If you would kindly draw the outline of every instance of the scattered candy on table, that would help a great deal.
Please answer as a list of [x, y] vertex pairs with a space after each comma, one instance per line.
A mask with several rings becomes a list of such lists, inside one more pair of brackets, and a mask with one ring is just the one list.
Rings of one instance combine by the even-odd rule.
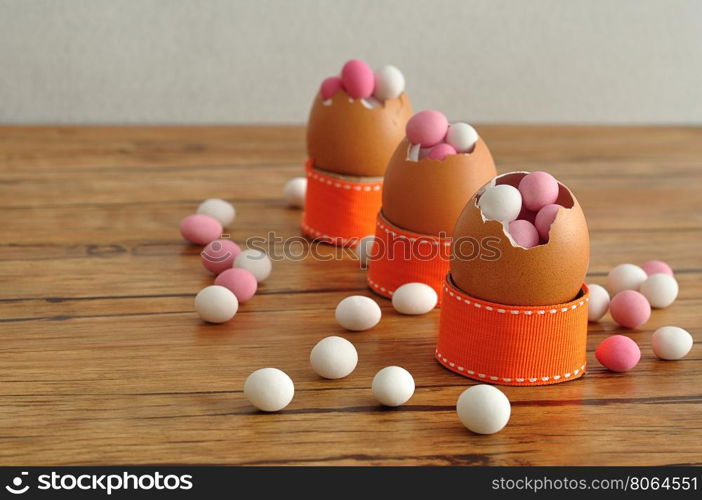
[[415, 389], [415, 383], [411, 374], [403, 368], [398, 366], [389, 366], [380, 370], [373, 379], [371, 389], [374, 396], [382, 405], [393, 407], [401, 406], [411, 398]]
[[663, 360], [678, 360], [684, 358], [690, 351], [693, 345], [693, 339], [689, 332], [681, 328], [673, 326], [665, 326], [656, 330], [653, 335], [651, 340], [654, 353], [657, 357]]
[[237, 244], [230, 240], [220, 239], [211, 242], [207, 244], [200, 254], [203, 267], [207, 270], [216, 275], [232, 267], [235, 258], [241, 253], [241, 249]]
[[640, 326], [647, 322], [651, 314], [651, 308], [649, 303], [645, 296], [639, 292], [634, 290], [624, 290], [613, 296], [610, 302], [610, 313], [615, 322], [621, 326], [632, 329]]
[[283, 192], [283, 197], [288, 207], [300, 208], [304, 206], [307, 186], [307, 179], [303, 177], [295, 177], [286, 183]]
[[228, 289], [222, 286], [214, 285], [204, 288], [195, 296], [195, 309], [203, 320], [212, 323], [222, 323], [228, 321], [233, 318], [238, 309], [238, 301], [236, 296]]
[[261, 411], [270, 412], [275, 412], [283, 409], [291, 402], [294, 396], [294, 384], [290, 377], [284, 372], [278, 369], [269, 367], [256, 370], [246, 379], [244, 386], [244, 394], [252, 405]]
[[606, 282], [606, 287], [611, 294], [615, 295], [620, 292], [626, 290], [633, 290], [638, 291], [642, 283], [646, 280], [647, 276], [646, 272], [640, 267], [630, 263], [626, 263], [614, 267], [608, 274]]
[[679, 289], [678, 283], [674, 277], [668, 274], [662, 273], [656, 273], [648, 276], [646, 280], [641, 284], [640, 291], [646, 298], [653, 308], [665, 308], [671, 305], [676, 299], [678, 295]]
[[234, 261], [233, 266], [237, 268], [242, 268], [251, 272], [259, 283], [265, 281], [270, 275], [272, 268], [272, 264], [270, 259], [266, 253], [257, 249], [246, 249], [237, 256]]
[[438, 298], [436, 291], [431, 287], [423, 283], [406, 283], [396, 289], [392, 296], [392, 304], [396, 311], [402, 314], [409, 315], [419, 315], [427, 313], [435, 308], [437, 304]]
[[505, 394], [493, 385], [482, 384], [473, 386], [465, 390], [457, 400], [456, 409], [459, 418], [465, 427], [477, 434], [493, 434], [503, 429], [510, 419], [511, 407], [509, 400]]
[[370, 329], [379, 323], [381, 318], [381, 310], [377, 302], [368, 297], [356, 295], [347, 297], [340, 301], [335, 310], [335, 317], [340, 326], [351, 331], [361, 331]]
[[610, 298], [609, 294], [605, 288], [596, 284], [587, 284], [590, 294], [588, 306], [588, 321], [593, 322], [599, 321], [608, 311], [610, 303]]
[[208, 215], [200, 214], [194, 214], [188, 216], [181, 220], [180, 225], [180, 231], [183, 238], [192, 243], [196, 244], [205, 245], [219, 238], [222, 234], [223, 228], [221, 223], [216, 219]]
[[236, 213], [234, 206], [230, 203], [224, 200], [217, 198], [212, 198], [204, 201], [198, 206], [197, 213], [210, 216], [217, 220], [225, 227], [233, 223]]
[[244, 303], [254, 296], [257, 290], [258, 282], [251, 272], [242, 268], [231, 268], [231, 267], [219, 274], [215, 280], [215, 285], [223, 286], [232, 292], [240, 303]]
[[628, 337], [621, 335], [613, 335], [602, 341], [596, 349], [595, 354], [598, 361], [607, 369], [614, 372], [625, 372], [630, 370], [638, 364], [641, 356], [640, 350], [635, 341]]
[[346, 377], [353, 372], [356, 367], [358, 360], [358, 355], [356, 350], [352, 343], [342, 337], [334, 336], [330, 336], [321, 340], [315, 345], [310, 354], [310, 363], [315, 373], [324, 378], [329, 379], [338, 379]]
[[658, 260], [651, 260], [644, 263], [641, 267], [645, 271], [647, 275], [662, 273], [672, 276], [674, 275], [672, 268], [666, 263], [662, 261]]

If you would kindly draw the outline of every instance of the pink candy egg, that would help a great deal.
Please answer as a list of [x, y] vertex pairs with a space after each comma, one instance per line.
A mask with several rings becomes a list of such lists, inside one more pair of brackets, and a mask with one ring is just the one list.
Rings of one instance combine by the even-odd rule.
[[628, 337], [621, 335], [615, 335], [609, 337], [602, 341], [596, 349], [595, 354], [598, 361], [606, 368], [611, 371], [618, 372], [625, 372], [630, 370], [637, 365], [641, 356], [640, 350], [636, 342]]
[[257, 287], [257, 280], [251, 272], [242, 268], [230, 268], [219, 274], [215, 280], [215, 285], [223, 286], [231, 291], [237, 298], [240, 303], [246, 302], [256, 293]]
[[[446, 143], [440, 143], [433, 147], [428, 154], [427, 157], [434, 160], [442, 161], [446, 156], [453, 155], [457, 154], [457, 153], [454, 147]], [[421, 155], [421, 149], [420, 151], [420, 157]]]
[[531, 248], [539, 244], [539, 235], [535, 226], [527, 220], [514, 220], [509, 223], [508, 230], [513, 240], [520, 246], [524, 248]]
[[554, 221], [561, 206], [556, 204], [551, 204], [545, 206], [539, 210], [535, 218], [535, 226], [543, 242], [548, 242], [548, 234], [551, 226]]
[[375, 78], [373, 70], [367, 64], [362, 61], [354, 59], [349, 61], [342, 67], [341, 78], [344, 88], [350, 97], [355, 99], [360, 98], [366, 98], [372, 95], [375, 85]]
[[444, 115], [438, 111], [426, 110], [417, 113], [411, 117], [406, 126], [406, 133], [407, 137], [412, 144], [420, 144], [426, 147], [435, 145], [441, 142], [446, 135], [448, 128], [448, 121]]
[[648, 301], [644, 295], [637, 291], [631, 290], [626, 290], [616, 294], [611, 300], [610, 305], [610, 313], [615, 322], [621, 326], [627, 328], [636, 328], [647, 322], [651, 314], [651, 307]]
[[342, 80], [339, 76], [333, 76], [325, 79], [322, 83], [320, 88], [320, 92], [324, 100], [329, 99], [335, 95], [339, 91], [343, 89], [343, 85]]
[[227, 269], [232, 267], [235, 258], [241, 251], [240, 247], [232, 241], [226, 240], [216, 240], [211, 242], [205, 247], [201, 253], [201, 260], [203, 267], [214, 274], [218, 274]]
[[559, 191], [559, 185], [555, 178], [546, 172], [538, 171], [527, 174], [521, 179], [518, 188], [522, 196], [523, 202], [526, 208], [532, 211], [538, 211], [547, 205], [555, 203], [558, 197]]
[[182, 236], [187, 240], [195, 244], [205, 245], [217, 239], [221, 236], [223, 228], [220, 222], [209, 216], [201, 214], [194, 214], [188, 216], [181, 220], [180, 225], [180, 231]]
[[672, 268], [666, 263], [662, 261], [658, 260], [652, 260], [648, 261], [641, 266], [648, 276], [649, 275], [662, 273], [672, 276], [674, 275]]

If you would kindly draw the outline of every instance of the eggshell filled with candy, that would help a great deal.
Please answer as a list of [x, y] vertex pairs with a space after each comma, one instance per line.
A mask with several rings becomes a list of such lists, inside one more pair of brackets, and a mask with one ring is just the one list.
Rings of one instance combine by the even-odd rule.
[[[364, 177], [381, 177], [397, 145], [405, 135], [405, 126], [413, 112], [406, 92], [402, 92], [399, 96], [385, 100], [369, 107], [366, 99], [353, 97], [342, 88], [335, 89], [334, 83], [326, 83], [323, 92], [327, 95], [334, 91], [330, 97], [324, 97], [321, 91], [317, 93], [309, 116], [307, 132], [307, 147], [308, 155], [314, 162], [314, 167], [321, 170], [344, 175]], [[365, 93], [364, 84], [359, 84], [355, 91]]]
[[453, 255], [450, 276], [456, 286], [471, 296], [500, 304], [530, 306], [561, 304], [571, 301], [580, 293], [588, 267], [589, 259], [589, 236], [586, 220], [577, 199], [567, 187], [560, 183], [556, 203], [560, 206], [548, 231], [548, 240], [530, 248], [521, 247], [508, 234], [509, 228], [506, 222], [486, 219], [480, 208], [480, 198], [486, 191], [503, 184], [516, 188], [528, 172], [512, 172], [494, 178], [479, 190], [465, 206], [458, 219], [453, 232]]
[[441, 235], [448, 236], [452, 232], [457, 218], [466, 203], [475, 192], [496, 174], [495, 166], [491, 153], [483, 140], [479, 138], [472, 153], [445, 156], [441, 162], [427, 157], [414, 162], [409, 156], [412, 145], [406, 137], [400, 143], [388, 164], [385, 176], [382, 197], [382, 214], [394, 225], [417, 233], [437, 236]]

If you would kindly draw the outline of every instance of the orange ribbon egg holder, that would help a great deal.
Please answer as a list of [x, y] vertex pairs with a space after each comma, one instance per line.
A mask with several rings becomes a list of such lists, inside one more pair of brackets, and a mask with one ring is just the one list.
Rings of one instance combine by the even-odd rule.
[[451, 239], [414, 233], [398, 227], [388, 221], [381, 213], [377, 216], [374, 245], [371, 253], [367, 280], [371, 290], [383, 297], [391, 298], [395, 290], [403, 284], [414, 282], [424, 283], [435, 289], [440, 300], [443, 281], [450, 267]]
[[375, 219], [382, 202], [382, 182], [355, 182], [327, 174], [315, 168], [313, 160], [308, 158], [305, 167], [308, 181], [301, 227], [303, 234], [313, 239], [340, 246], [348, 246], [357, 244], [359, 240], [365, 236], [373, 234], [375, 225]]
[[449, 273], [443, 284], [443, 300], [440, 316], [439, 334], [435, 357], [445, 367], [459, 374], [479, 381], [501, 385], [520, 386], [533, 386], [554, 384], [577, 379], [584, 374], [586, 367], [586, 355], [589, 291], [586, 285], [572, 302], [550, 306], [513, 306], [496, 304], [472, 297], [457, 288], [451, 281]]

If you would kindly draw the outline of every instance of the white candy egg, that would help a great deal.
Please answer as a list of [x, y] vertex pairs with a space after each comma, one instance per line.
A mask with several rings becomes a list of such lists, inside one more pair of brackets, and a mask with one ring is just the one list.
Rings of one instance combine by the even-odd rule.
[[395, 290], [392, 296], [392, 304], [396, 311], [402, 314], [411, 315], [419, 315], [427, 313], [435, 308], [438, 301], [438, 297], [436, 291], [429, 286], [423, 283], [406, 283]]
[[676, 299], [678, 295], [679, 289], [678, 283], [674, 277], [667, 274], [659, 273], [650, 275], [641, 285], [640, 292], [646, 297], [652, 308], [664, 308], [670, 306]]
[[630, 263], [626, 263], [614, 267], [609, 273], [606, 280], [606, 287], [611, 295], [615, 295], [620, 292], [626, 290], [633, 290], [638, 291], [643, 283], [647, 278], [646, 272], [640, 267]]
[[605, 288], [596, 284], [588, 284], [587, 286], [590, 292], [588, 307], [588, 321], [593, 322], [599, 321], [607, 312], [609, 308], [610, 298], [609, 294]]
[[375, 236], [373, 235], [369, 235], [360, 239], [356, 247], [356, 252], [359, 262], [361, 269], [365, 269], [368, 267], [370, 259], [372, 258], [373, 247]]
[[459, 153], [466, 153], [472, 151], [479, 137], [477, 131], [469, 124], [462, 122], [456, 122], [449, 126], [446, 138], [446, 142], [453, 147]]
[[265, 281], [271, 273], [272, 265], [270, 258], [263, 251], [256, 249], [246, 249], [239, 254], [234, 260], [233, 267], [245, 269], [252, 273], [259, 283]]
[[284, 408], [292, 401], [294, 394], [294, 386], [293, 382], [289, 376], [281, 370], [274, 368], [263, 368], [253, 372], [246, 380], [244, 386], [244, 394], [252, 405], [261, 411], [272, 412], [278, 411]]
[[304, 206], [307, 186], [307, 179], [303, 177], [296, 177], [287, 182], [283, 191], [283, 196], [287, 206], [299, 208]]
[[310, 354], [310, 362], [313, 370], [322, 377], [329, 379], [338, 379], [343, 378], [352, 373], [356, 366], [358, 361], [358, 355], [356, 350], [352, 343], [345, 339], [337, 336], [331, 336], [323, 339], [315, 345]]
[[412, 375], [406, 370], [398, 366], [389, 366], [380, 370], [375, 376], [372, 382], [372, 392], [375, 398], [383, 405], [391, 407], [401, 406], [411, 398], [415, 389], [415, 384]]
[[367, 330], [377, 325], [381, 318], [381, 310], [378, 304], [372, 299], [368, 297], [356, 295], [347, 297], [340, 301], [336, 308], [335, 315], [337, 321], [343, 328], [353, 331], [360, 331]]
[[375, 98], [381, 101], [398, 97], [405, 91], [405, 80], [403, 75], [397, 67], [390, 65], [388, 65], [381, 68], [375, 72], [375, 88], [373, 94]]
[[197, 213], [207, 215], [219, 221], [225, 227], [229, 225], [234, 221], [236, 213], [235, 209], [232, 204], [224, 200], [216, 198], [208, 199], [204, 201], [198, 206]]
[[458, 399], [456, 407], [458, 416], [465, 427], [477, 434], [492, 434], [498, 432], [508, 423], [511, 413], [511, 405], [506, 395], [494, 386], [484, 384], [471, 387], [463, 392]]
[[689, 332], [681, 328], [673, 326], [665, 326], [656, 330], [652, 337], [652, 345], [655, 355], [659, 358], [665, 360], [678, 360], [684, 358], [690, 351], [693, 344], [693, 339]]
[[238, 309], [238, 301], [233, 292], [223, 286], [213, 285], [204, 288], [195, 296], [195, 309], [203, 320], [212, 323], [222, 323], [228, 321], [233, 318]]
[[517, 218], [522, 208], [522, 200], [521, 195], [517, 188], [506, 184], [487, 187], [481, 195], [478, 201], [478, 205], [481, 210], [483, 217], [487, 220], [495, 220], [505, 222], [509, 222]]

